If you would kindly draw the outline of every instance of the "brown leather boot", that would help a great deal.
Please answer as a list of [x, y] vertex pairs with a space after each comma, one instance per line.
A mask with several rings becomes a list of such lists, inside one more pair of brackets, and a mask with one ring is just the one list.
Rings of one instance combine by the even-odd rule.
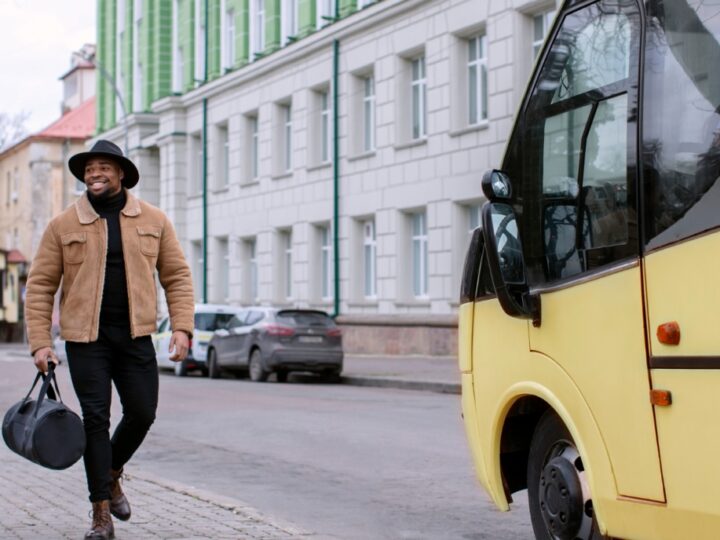
[[91, 528], [84, 536], [84, 540], [109, 540], [114, 538], [114, 528], [110, 513], [108, 500], [101, 501], [92, 503], [92, 523]]
[[110, 488], [111, 499], [110, 500], [110, 511], [113, 516], [122, 521], [126, 521], [130, 519], [131, 515], [131, 509], [128, 501], [122, 490], [120, 483], [123, 471], [119, 471], [111, 470], [111, 478], [112, 480]]

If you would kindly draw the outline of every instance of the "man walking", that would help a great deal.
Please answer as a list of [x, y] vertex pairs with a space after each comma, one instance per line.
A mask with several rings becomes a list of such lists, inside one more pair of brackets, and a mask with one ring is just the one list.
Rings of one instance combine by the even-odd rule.
[[[175, 362], [186, 357], [194, 325], [194, 298], [190, 271], [171, 223], [162, 211], [134, 197], [129, 191], [139, 180], [138, 170], [116, 145], [100, 139], [90, 151], [73, 155], [69, 161], [70, 171], [88, 187], [77, 202], [51, 221], [44, 233], [28, 277], [25, 308], [29, 342], [37, 370], [47, 371], [48, 361], [56, 362], [51, 343], [51, 321], [54, 296], [62, 280], [60, 307], [60, 332], [64, 339], [72, 381], [81, 405], [87, 442], [84, 461], [92, 506], [92, 525], [84, 538], [96, 540], [114, 538], [111, 514], [122, 521], [130, 518], [130, 506], [120, 486], [123, 467], [140, 445], [154, 420], [158, 398], [158, 370], [150, 334], [156, 330], [157, 307], [155, 271], [165, 292], [173, 331], [170, 346]], [[112, 382], [116, 388], [122, 404], [123, 415], [111, 439], [109, 433]]]

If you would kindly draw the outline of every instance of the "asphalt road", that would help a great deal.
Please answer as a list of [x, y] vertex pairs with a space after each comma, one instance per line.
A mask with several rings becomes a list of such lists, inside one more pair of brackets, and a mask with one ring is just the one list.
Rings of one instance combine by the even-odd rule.
[[[519, 540], [532, 538], [525, 496], [516, 498], [512, 513], [497, 512], [475, 480], [461, 421], [459, 396], [402, 390], [345, 386], [326, 383], [256, 383], [233, 379], [211, 380], [198, 377], [179, 378], [161, 373], [161, 391], [158, 418], [144, 444], [126, 469], [131, 474], [134, 466], [163, 478], [244, 502], [267, 515], [327, 538], [348, 540], [413, 539]], [[0, 357], [0, 407], [4, 410], [27, 391], [32, 375], [26, 362]], [[66, 403], [75, 403], [66, 368], [59, 368]], [[120, 417], [117, 399], [114, 405], [114, 422]]]

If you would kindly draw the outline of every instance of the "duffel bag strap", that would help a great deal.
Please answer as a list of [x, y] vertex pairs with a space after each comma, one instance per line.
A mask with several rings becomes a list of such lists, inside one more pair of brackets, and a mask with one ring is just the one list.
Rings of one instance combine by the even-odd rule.
[[[54, 372], [55, 364], [50, 362], [48, 366], [48, 371], [47, 375], [40, 373], [38, 375], [43, 377], [43, 383], [40, 389], [34, 412], [34, 416], [37, 417], [38, 412], [46, 396], [50, 397], [48, 391], [52, 392], [53, 390], [51, 384], [55, 381], [55, 391], [58, 397], [60, 397], [59, 389], [57, 383]], [[35, 384], [33, 384], [34, 389]]]

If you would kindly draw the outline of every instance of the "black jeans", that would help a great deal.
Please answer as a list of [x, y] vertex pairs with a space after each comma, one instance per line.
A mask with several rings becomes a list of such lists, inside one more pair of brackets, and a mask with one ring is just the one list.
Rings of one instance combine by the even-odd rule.
[[[87, 442], [84, 457], [90, 500], [93, 502], [110, 499], [110, 469], [120, 470], [141, 444], [154, 420], [158, 401], [158, 372], [155, 353], [150, 336], [131, 339], [129, 326], [105, 326], [100, 328], [98, 341], [88, 343], [66, 342], [66, 349], [72, 382], [81, 406]], [[123, 416], [110, 440], [110, 411], [113, 381], [117, 390], [122, 406]]]

